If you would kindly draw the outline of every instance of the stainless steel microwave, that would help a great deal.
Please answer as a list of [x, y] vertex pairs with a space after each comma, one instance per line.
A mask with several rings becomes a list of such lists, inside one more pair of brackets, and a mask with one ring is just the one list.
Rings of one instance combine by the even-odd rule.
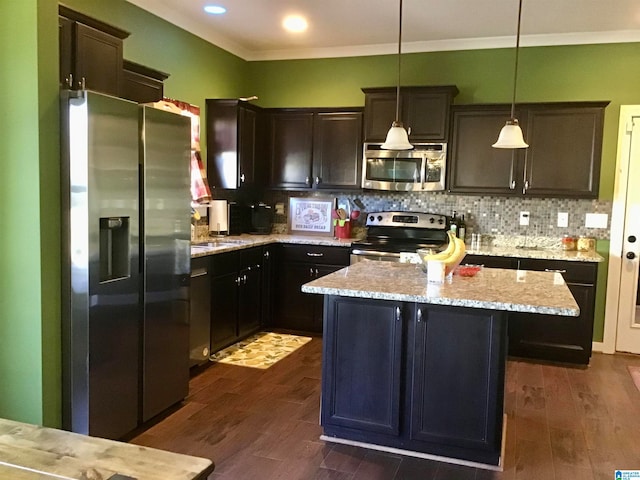
[[414, 149], [405, 151], [382, 150], [379, 143], [364, 143], [362, 187], [366, 189], [392, 191], [440, 191], [445, 189], [446, 163], [446, 143], [426, 143], [414, 144]]

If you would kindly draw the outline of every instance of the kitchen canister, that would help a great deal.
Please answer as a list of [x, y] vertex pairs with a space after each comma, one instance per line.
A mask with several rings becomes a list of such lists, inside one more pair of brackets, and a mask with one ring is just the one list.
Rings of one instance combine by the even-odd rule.
[[581, 236], [577, 238], [577, 250], [580, 252], [589, 252], [595, 250], [596, 242], [595, 238], [591, 237]]

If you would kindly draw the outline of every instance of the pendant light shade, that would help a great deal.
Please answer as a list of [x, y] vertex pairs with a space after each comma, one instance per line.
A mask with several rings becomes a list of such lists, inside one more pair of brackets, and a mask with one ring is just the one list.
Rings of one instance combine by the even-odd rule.
[[380, 149], [393, 150], [408, 150], [413, 148], [408, 139], [408, 134], [403, 125], [399, 119], [400, 91], [401, 53], [402, 29], [402, 8], [403, 0], [399, 0], [399, 26], [398, 49], [397, 85], [396, 94], [396, 111], [395, 120], [387, 134], [385, 142], [381, 145]]
[[513, 93], [511, 108], [511, 114], [510, 118], [500, 132], [497, 141], [491, 146], [495, 148], [513, 149], [520, 148], [526, 148], [529, 146], [524, 140], [522, 131], [515, 116], [516, 85], [517, 81], [518, 61], [520, 37], [520, 30], [522, 6], [522, 0], [519, 0], [518, 17], [516, 43], [514, 72]]
[[513, 118], [506, 122], [505, 126], [500, 131], [497, 141], [491, 147], [498, 148], [512, 149], [519, 148], [527, 148], [529, 145], [524, 141], [523, 134], [517, 119]]

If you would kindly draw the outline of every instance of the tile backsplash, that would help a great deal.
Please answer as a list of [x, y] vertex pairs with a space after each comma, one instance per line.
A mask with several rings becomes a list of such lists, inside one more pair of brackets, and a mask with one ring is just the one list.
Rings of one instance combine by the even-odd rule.
[[[541, 237], [547, 238], [552, 242], [567, 234], [574, 236], [584, 235], [608, 241], [612, 202], [599, 200], [547, 198], [522, 198], [487, 196], [454, 195], [441, 192], [354, 192], [350, 195], [343, 192], [306, 192], [268, 191], [263, 194], [263, 201], [271, 205], [281, 202], [285, 204], [285, 215], [274, 215], [274, 230], [279, 232], [286, 231], [288, 203], [290, 197], [336, 197], [342, 204], [347, 198], [360, 200], [365, 207], [365, 212], [392, 210], [409, 211], [418, 211], [450, 215], [455, 210], [459, 216], [464, 214], [468, 234], [479, 233], [498, 239], [503, 236], [528, 238]], [[586, 228], [585, 223], [586, 213], [603, 213], [608, 215], [607, 228]], [[568, 227], [557, 227], [558, 212], [568, 212]], [[520, 211], [530, 212], [529, 226], [519, 226]], [[364, 214], [358, 221], [360, 227], [364, 227]]]

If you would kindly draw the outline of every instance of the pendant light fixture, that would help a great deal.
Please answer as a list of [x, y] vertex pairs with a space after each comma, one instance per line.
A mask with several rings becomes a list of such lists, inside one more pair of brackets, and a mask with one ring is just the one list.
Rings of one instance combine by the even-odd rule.
[[516, 85], [517, 81], [518, 61], [520, 37], [520, 30], [522, 6], [522, 0], [519, 0], [518, 18], [517, 29], [514, 72], [513, 93], [510, 118], [501, 130], [497, 141], [491, 146], [495, 148], [513, 149], [520, 148], [526, 148], [529, 146], [524, 140], [522, 131], [515, 116]]
[[396, 102], [396, 109], [395, 120], [389, 130], [385, 141], [380, 148], [388, 150], [408, 150], [413, 148], [408, 139], [408, 134], [399, 118], [400, 102], [400, 83], [401, 61], [402, 22], [402, 10], [403, 0], [399, 0], [399, 25], [398, 48], [398, 62], [397, 71], [398, 75], [397, 79]]

